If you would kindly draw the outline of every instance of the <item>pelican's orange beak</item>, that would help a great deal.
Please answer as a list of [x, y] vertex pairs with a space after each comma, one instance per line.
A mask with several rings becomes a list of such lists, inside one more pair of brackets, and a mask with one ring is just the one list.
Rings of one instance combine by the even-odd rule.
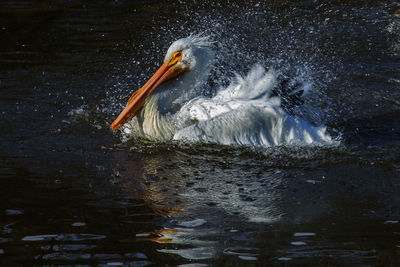
[[125, 108], [111, 125], [112, 130], [116, 130], [132, 118], [137, 115], [143, 105], [145, 101], [147, 96], [151, 94], [158, 86], [164, 82], [177, 76], [187, 69], [177, 67], [177, 63], [182, 59], [182, 51], [176, 51], [171, 57], [170, 62], [164, 62], [162, 66], [159, 69], [149, 80], [144, 86], [132, 94]]

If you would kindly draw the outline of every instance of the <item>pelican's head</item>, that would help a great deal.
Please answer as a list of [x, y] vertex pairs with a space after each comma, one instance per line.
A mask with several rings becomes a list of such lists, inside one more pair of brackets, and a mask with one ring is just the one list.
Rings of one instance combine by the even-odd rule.
[[[209, 41], [208, 37], [200, 35], [192, 35], [186, 38], [180, 39], [172, 43], [167, 52], [163, 64], [159, 69], [142, 88], [133, 93], [128, 102], [125, 108], [111, 126], [112, 130], [116, 130], [133, 117], [137, 115], [145, 102], [147, 97], [153, 93], [158, 88], [167, 81], [180, 76], [184, 73], [190, 72], [188, 82], [193, 84], [185, 84], [186, 87], [194, 86], [194, 84], [209, 74], [209, 61], [212, 54], [210, 47], [212, 43]], [[171, 95], [176, 95], [177, 90], [170, 87], [165, 87], [170, 91], [165, 93]], [[172, 92], [173, 89], [175, 93]]]

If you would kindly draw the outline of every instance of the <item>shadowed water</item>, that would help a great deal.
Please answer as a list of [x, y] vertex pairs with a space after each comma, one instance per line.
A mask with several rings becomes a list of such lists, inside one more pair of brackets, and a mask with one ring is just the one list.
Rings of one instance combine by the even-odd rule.
[[[396, 266], [400, 264], [400, 196], [400, 122], [399, 5], [394, 1], [280, 1], [258, 2], [224, 1], [220, 2], [126, 1], [3, 1], [0, 5], [0, 140], [0, 265], [191, 266], [342, 266]], [[203, 31], [213, 36], [217, 44], [216, 62], [204, 90], [205, 95], [228, 85], [235, 73], [244, 76], [255, 63], [274, 70], [289, 82], [301, 81], [313, 85], [302, 107], [291, 112], [314, 125], [327, 125], [329, 133], [341, 141], [336, 146], [283, 146], [267, 148], [238, 147], [203, 144], [155, 143], [140, 139], [121, 142], [122, 135], [110, 131], [109, 126], [121, 110], [133, 90], [143, 85], [162, 62], [166, 50], [174, 40]]]

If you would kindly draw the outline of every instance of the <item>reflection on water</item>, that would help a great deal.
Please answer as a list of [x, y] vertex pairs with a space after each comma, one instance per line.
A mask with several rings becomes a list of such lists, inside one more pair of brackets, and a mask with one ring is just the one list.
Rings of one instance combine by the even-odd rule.
[[[315, 151], [307, 156], [307, 148], [303, 148], [304, 154], [297, 159], [283, 150], [275, 155], [217, 147], [183, 147], [171, 149], [170, 145], [146, 147], [146, 153], [130, 150], [129, 146], [117, 150], [103, 149], [103, 156], [112, 162], [111, 173], [103, 169], [81, 181], [73, 180], [76, 185], [69, 185], [67, 180], [55, 182], [49, 177], [32, 177], [27, 173], [18, 180], [29, 184], [33, 194], [23, 190], [22, 195], [12, 189], [7, 201], [3, 202], [2, 231], [0, 235], [1, 255], [9, 262], [22, 263], [33, 262], [41, 264], [137, 265], [141, 266], [166, 263], [173, 264], [242, 265], [266, 263], [275, 264], [290, 262], [307, 265], [321, 262], [339, 265], [350, 262], [356, 264], [370, 264], [389, 261], [397, 250], [399, 224], [395, 212], [400, 207], [394, 202], [397, 190], [387, 179], [377, 181], [373, 172], [385, 173], [385, 166], [354, 168], [353, 163], [321, 167], [314, 167], [316, 155], [335, 154], [337, 148]], [[288, 166], [284, 160], [290, 155], [293, 166]], [[374, 195], [376, 188], [383, 192], [381, 196]], [[337, 160], [346, 157], [339, 153]], [[26, 256], [21, 260], [21, 252]]]
[[[360, 209], [367, 213], [375, 213], [382, 208], [373, 203], [349, 198], [344, 201], [339, 198], [348, 196], [347, 185], [335, 179], [335, 171], [331, 173], [327, 168], [323, 175], [310, 171], [284, 170], [285, 166], [273, 159], [274, 167], [269, 166], [271, 159], [267, 156], [257, 156], [238, 153], [236, 158], [223, 156], [212, 148], [196, 148], [172, 150], [160, 153], [159, 148], [142, 157], [139, 165], [136, 158], [130, 158], [131, 153], [119, 152], [116, 160], [122, 170], [119, 174], [120, 184], [128, 198], [143, 199], [155, 213], [165, 217], [162, 227], [135, 235], [139, 242], [151, 241], [162, 245], [158, 252], [177, 255], [192, 262], [205, 263], [209, 260], [223, 255], [245, 261], [269, 261], [276, 262], [298, 260], [306, 262], [312, 259], [332, 259], [332, 262], [342, 262], [349, 258], [358, 260], [354, 262], [366, 262], [377, 259], [376, 250], [367, 247], [360, 249], [357, 239], [358, 233], [350, 226], [352, 234], [346, 229], [337, 229], [337, 224], [348, 216], [352, 218], [360, 218], [369, 214], [357, 215]], [[332, 220], [331, 212], [341, 211], [342, 216]], [[337, 241], [325, 241], [332, 234]], [[203, 153], [187, 154], [194, 151]], [[366, 188], [358, 188], [365, 193]], [[246, 170], [242, 174], [237, 170]], [[318, 152], [322, 156], [325, 151]], [[312, 162], [312, 158], [305, 161]], [[381, 226], [386, 223], [380, 221]], [[343, 196], [337, 195], [339, 191]]]

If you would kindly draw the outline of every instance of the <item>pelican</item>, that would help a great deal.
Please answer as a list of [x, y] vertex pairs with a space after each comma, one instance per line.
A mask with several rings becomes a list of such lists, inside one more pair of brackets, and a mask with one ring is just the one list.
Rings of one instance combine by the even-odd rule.
[[165, 56], [163, 64], [147, 82], [144, 86], [133, 93], [126, 106], [111, 126], [112, 130], [123, 129], [123, 133], [139, 135], [148, 139], [160, 141], [179, 140], [233, 145], [270, 146], [294, 143], [309, 144], [313, 143], [322, 144], [333, 141], [323, 126], [315, 127], [303, 120], [291, 115], [282, 108], [280, 96], [273, 93], [277, 84], [276, 75], [273, 70], [266, 71], [261, 65], [257, 64], [252, 67], [246, 77], [237, 76], [228, 87], [219, 89], [213, 97], [205, 97], [201, 92], [213, 64], [215, 54], [212, 43], [206, 35], [191, 35], [172, 43]]

